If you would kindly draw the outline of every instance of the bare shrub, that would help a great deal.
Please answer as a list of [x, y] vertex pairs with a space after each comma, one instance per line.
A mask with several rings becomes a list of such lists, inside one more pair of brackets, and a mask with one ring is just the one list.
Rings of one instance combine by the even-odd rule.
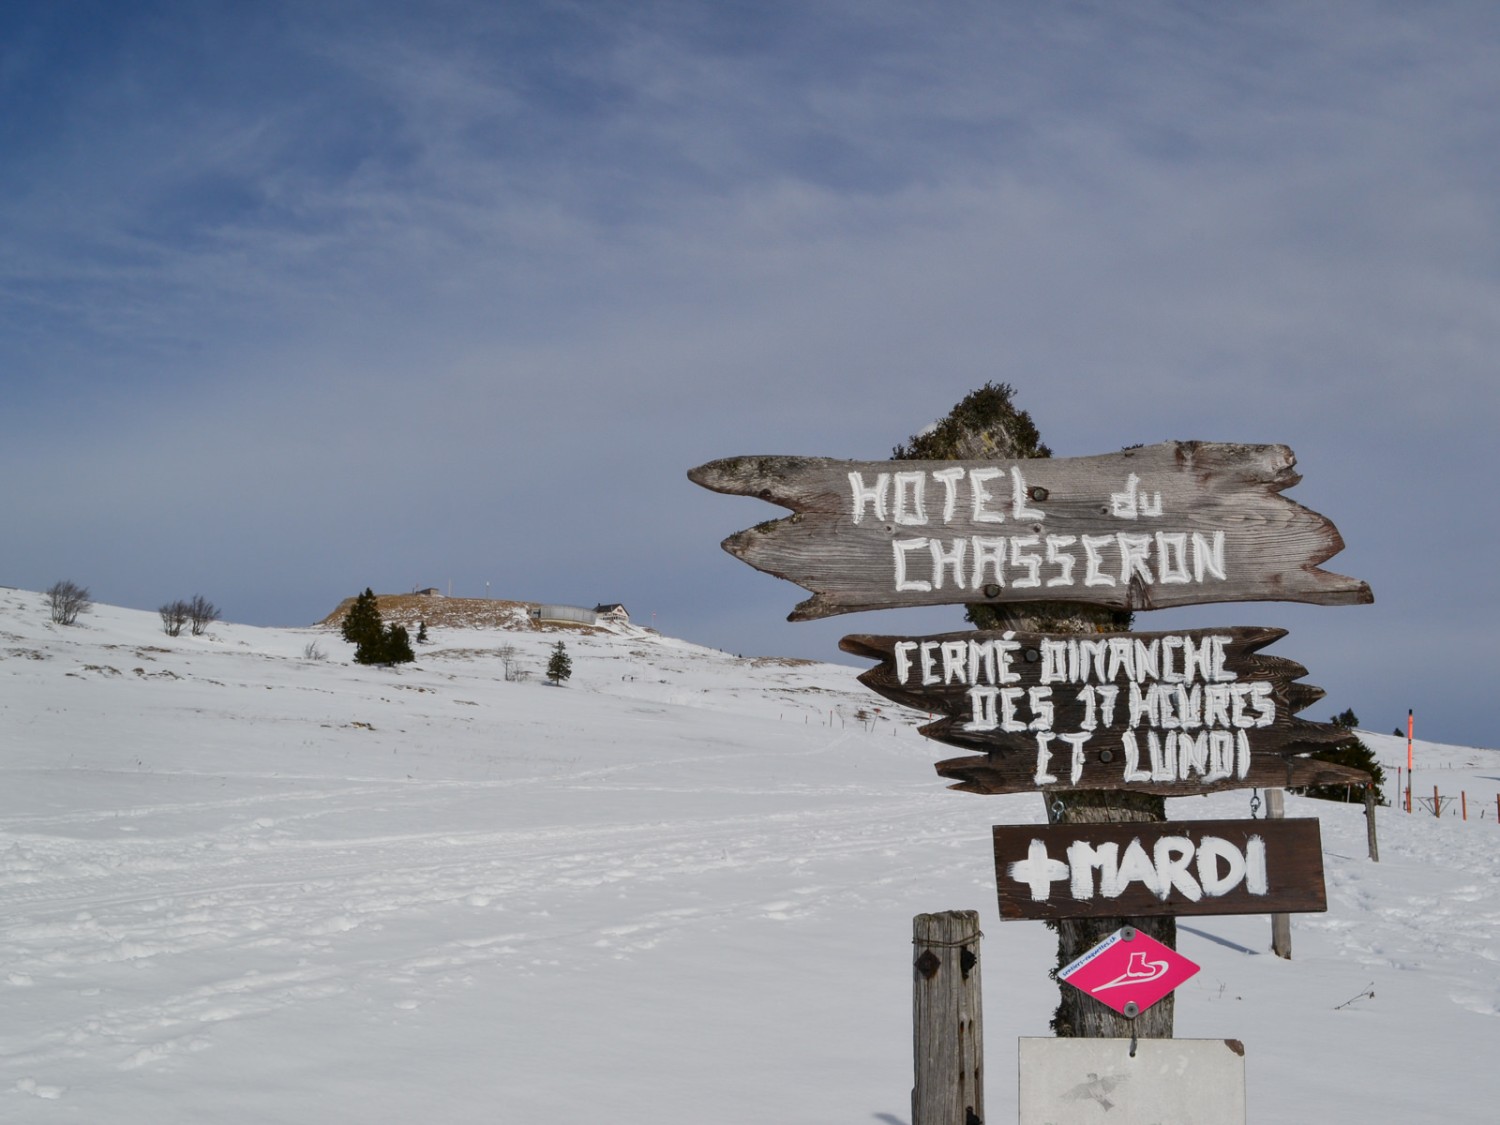
[[201, 595], [196, 593], [191, 600], [185, 605], [192, 635], [197, 636], [202, 636], [210, 624], [219, 619], [220, 615], [219, 609]]
[[165, 634], [172, 637], [179, 636], [182, 629], [189, 619], [189, 611], [187, 603], [179, 599], [161, 606], [159, 612]]
[[89, 590], [69, 580], [62, 580], [55, 583], [45, 592], [48, 598], [52, 621], [61, 625], [73, 625], [80, 614], [89, 610], [92, 606]]

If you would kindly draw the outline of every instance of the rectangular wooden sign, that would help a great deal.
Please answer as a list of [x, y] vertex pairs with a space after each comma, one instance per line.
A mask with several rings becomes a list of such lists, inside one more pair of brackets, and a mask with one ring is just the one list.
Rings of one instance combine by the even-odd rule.
[[1330, 605], [1372, 602], [1368, 584], [1318, 568], [1344, 545], [1331, 521], [1279, 495], [1299, 480], [1292, 451], [1281, 445], [1169, 442], [1101, 456], [1007, 461], [843, 461], [824, 458], [757, 456], [722, 459], [692, 469], [689, 479], [716, 492], [760, 497], [795, 512], [724, 539], [723, 548], [756, 568], [799, 584], [814, 595], [796, 607], [789, 619], [804, 620], [857, 611], [926, 605], [1063, 601], [1134, 610], [1244, 600], [1298, 601]]
[[841, 640], [843, 650], [882, 661], [859, 679], [887, 699], [942, 717], [920, 729], [939, 741], [986, 753], [985, 769], [1000, 792], [1046, 789], [1128, 789], [1173, 795], [1261, 785], [1285, 786], [1286, 758], [1345, 742], [1350, 735], [1337, 727], [1296, 718], [1295, 714], [1323, 696], [1321, 689], [1297, 681], [1307, 673], [1303, 665], [1259, 651], [1287, 634], [1279, 628], [1236, 627], [1165, 632], [1077, 635], [976, 631], [921, 637], [854, 635]]
[[1319, 912], [1327, 909], [1319, 826], [1315, 817], [1280, 820], [1239, 820], [1022, 826], [1000, 825], [993, 828], [999, 910], [1002, 920], [1166, 915]]

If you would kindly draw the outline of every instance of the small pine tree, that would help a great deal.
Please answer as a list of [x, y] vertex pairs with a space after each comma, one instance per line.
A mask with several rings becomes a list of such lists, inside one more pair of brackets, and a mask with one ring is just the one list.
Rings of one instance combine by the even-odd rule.
[[383, 624], [376, 596], [369, 587], [357, 597], [341, 623], [341, 634], [346, 641], [357, 644], [380, 638], [383, 630]]
[[[1376, 802], [1383, 804], [1385, 800], [1382, 787], [1385, 780], [1385, 774], [1370, 748], [1353, 733], [1358, 725], [1358, 720], [1351, 708], [1331, 717], [1331, 725], [1350, 733], [1350, 738], [1326, 750], [1316, 752], [1309, 757], [1364, 771], [1370, 775]], [[1306, 787], [1292, 791], [1308, 797], [1341, 802], [1356, 800], [1355, 789], [1346, 785]], [[1358, 792], [1357, 799], [1363, 801], [1363, 792]]]
[[425, 621], [419, 621], [419, 627], [417, 635], [415, 639], [418, 644], [426, 644], [429, 640]]
[[572, 671], [571, 660], [562, 641], [558, 641], [555, 645], [547, 666], [546, 674], [556, 687], [571, 677]]
[[392, 624], [358, 642], [354, 658], [356, 663], [388, 665], [414, 661], [415, 657], [411, 645], [409, 634], [404, 625]]

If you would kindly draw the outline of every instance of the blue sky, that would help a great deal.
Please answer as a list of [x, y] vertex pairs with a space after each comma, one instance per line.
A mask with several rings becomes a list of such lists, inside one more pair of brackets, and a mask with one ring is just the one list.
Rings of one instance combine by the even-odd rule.
[[1369, 728], [1392, 730], [1414, 707], [1421, 736], [1497, 746], [1488, 708], [1499, 552], [1492, 438], [1500, 427], [1500, 9], [1484, 3], [650, 3], [33, 3], [0, 12], [0, 469], [0, 583], [38, 589], [69, 576], [104, 601], [146, 609], [201, 591], [238, 622], [303, 625], [364, 586], [576, 603], [623, 601], [638, 620], [729, 651], [836, 658], [841, 634], [957, 627], [958, 611], [784, 622], [802, 592], [721, 553], [719, 539], [778, 510], [695, 488], [688, 467], [742, 452], [878, 458], [986, 381], [1009, 381], [1058, 456], [1170, 439], [1282, 442], [1296, 450], [1305, 480], [1289, 495], [1335, 521], [1349, 546], [1327, 565], [1373, 585], [1374, 607], [1220, 606], [1142, 616], [1138, 627], [1262, 623], [1292, 630], [1274, 651], [1305, 663], [1329, 696], [1309, 717], [1352, 706]]

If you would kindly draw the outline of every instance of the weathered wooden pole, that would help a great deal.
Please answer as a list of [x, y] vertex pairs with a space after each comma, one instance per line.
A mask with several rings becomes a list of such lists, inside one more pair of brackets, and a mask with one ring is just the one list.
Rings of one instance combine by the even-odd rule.
[[[1286, 913], [1272, 914], [1272, 949], [1276, 956], [1291, 960], [1292, 954], [1290, 915]], [[1267, 819], [1284, 819], [1284, 791], [1280, 788], [1267, 790]]]
[[979, 917], [977, 911], [961, 910], [917, 915], [913, 920], [913, 947], [914, 1085], [912, 1095], [912, 1125], [983, 1125], [983, 1049], [979, 954]]
[[1372, 861], [1379, 862], [1378, 843], [1376, 821], [1376, 803], [1373, 785], [1366, 785], [1364, 793], [1364, 798], [1369, 856]]

